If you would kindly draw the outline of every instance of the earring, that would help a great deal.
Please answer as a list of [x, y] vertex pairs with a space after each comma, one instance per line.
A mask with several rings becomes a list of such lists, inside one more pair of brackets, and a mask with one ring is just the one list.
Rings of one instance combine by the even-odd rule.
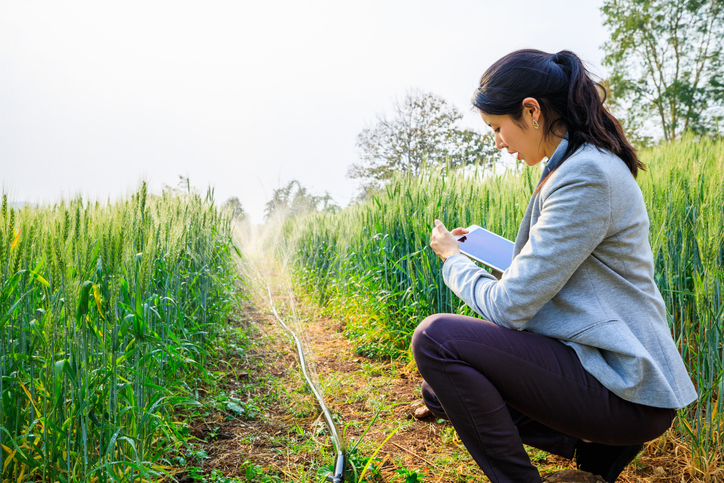
[[537, 120], [534, 119], [533, 121], [533, 125], [534, 129], [538, 129], [539, 128], [539, 124], [538, 124]]

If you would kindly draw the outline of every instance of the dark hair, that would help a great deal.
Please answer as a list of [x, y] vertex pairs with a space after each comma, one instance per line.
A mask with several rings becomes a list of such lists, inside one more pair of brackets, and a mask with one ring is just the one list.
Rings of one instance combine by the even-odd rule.
[[553, 54], [531, 49], [526, 49], [513, 52], [496, 61], [483, 75], [471, 101], [477, 110], [490, 115], [508, 115], [519, 124], [524, 110], [523, 100], [528, 97], [535, 98], [539, 104], [543, 119], [544, 137], [555, 135], [561, 126], [568, 132], [568, 144], [563, 161], [585, 143], [589, 143], [601, 149], [608, 150], [622, 159], [636, 178], [639, 169], [646, 170], [645, 165], [637, 158], [636, 151], [626, 139], [621, 124], [603, 106], [607, 93], [600, 84], [593, 81], [579, 57], [575, 54], [566, 50]]

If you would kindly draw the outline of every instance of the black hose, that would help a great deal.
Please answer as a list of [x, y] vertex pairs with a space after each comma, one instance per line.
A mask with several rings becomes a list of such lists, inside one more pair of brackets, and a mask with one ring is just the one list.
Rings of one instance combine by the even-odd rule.
[[345, 463], [344, 446], [338, 430], [326, 405], [321, 395], [308, 374], [306, 360], [301, 344], [295, 332], [287, 326], [278, 314], [275, 308], [270, 288], [267, 286], [271, 307], [276, 318], [281, 325], [292, 337], [295, 343], [300, 362], [301, 371], [310, 389], [317, 400], [323, 414], [326, 423], [328, 427], [334, 444], [337, 451], [337, 457], [334, 469], [334, 476], [327, 477], [327, 481], [334, 483], [342, 483], [344, 480], [344, 469]]
[[337, 455], [337, 459], [335, 465], [334, 476], [328, 476], [326, 480], [333, 483], [342, 483], [344, 474], [345, 458], [343, 451], [339, 450]]

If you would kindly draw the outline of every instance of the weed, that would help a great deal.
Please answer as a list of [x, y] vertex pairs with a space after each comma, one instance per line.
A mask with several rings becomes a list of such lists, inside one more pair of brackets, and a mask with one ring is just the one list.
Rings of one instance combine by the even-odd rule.
[[454, 428], [450, 424], [442, 430], [441, 435], [441, 441], [445, 444], [457, 444], [461, 442]]
[[423, 481], [424, 475], [416, 471], [405, 468], [401, 468], [396, 470], [397, 475], [393, 477], [392, 481], [399, 481], [403, 483], [418, 483]]
[[[253, 464], [247, 459], [242, 466], [245, 472], [245, 480], [232, 480], [235, 481], [244, 481], [248, 483], [283, 483], [282, 479], [275, 475], [266, 474], [263, 468], [259, 465]], [[227, 483], [225, 482], [219, 481], [218, 483]]]

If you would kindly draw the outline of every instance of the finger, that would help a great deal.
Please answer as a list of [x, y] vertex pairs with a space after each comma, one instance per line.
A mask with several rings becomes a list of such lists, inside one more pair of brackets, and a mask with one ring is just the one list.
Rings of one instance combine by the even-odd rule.
[[445, 226], [440, 220], [436, 219], [435, 222], [436, 227], [439, 231], [441, 234], [449, 233]]

